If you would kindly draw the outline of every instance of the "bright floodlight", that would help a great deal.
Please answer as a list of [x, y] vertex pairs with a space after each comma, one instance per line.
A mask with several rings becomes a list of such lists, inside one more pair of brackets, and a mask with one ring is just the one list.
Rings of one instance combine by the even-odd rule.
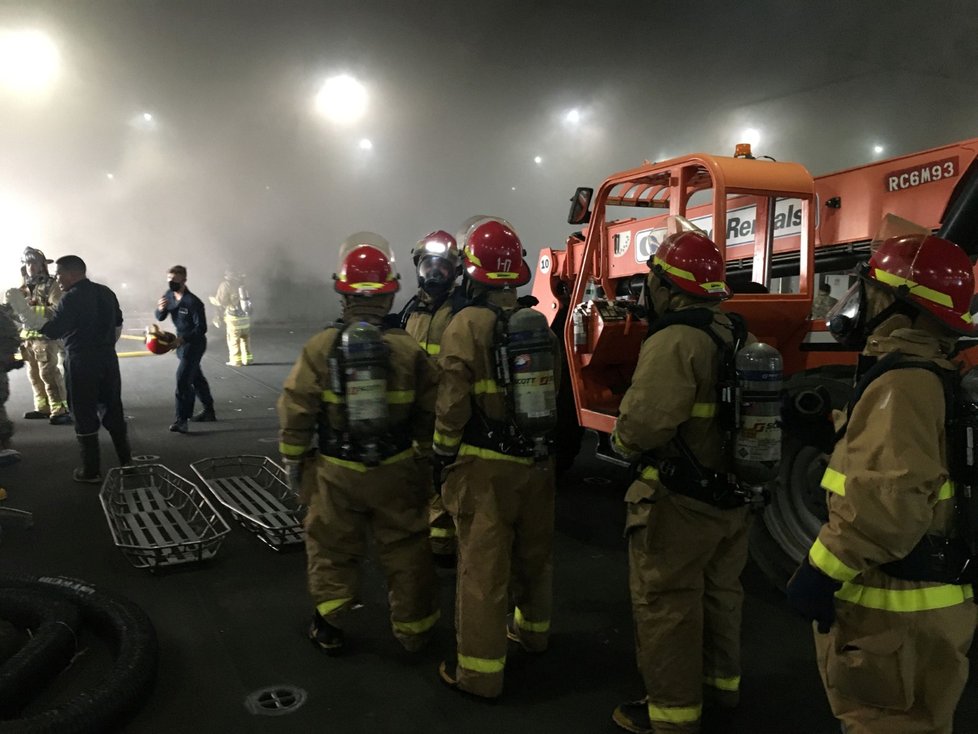
[[538, 165], [542, 163], [542, 157], [538, 155], [534, 157], [534, 163]]
[[368, 151], [373, 149], [373, 144], [371, 140], [365, 138], [360, 140], [358, 145], [360, 149], [364, 151]]
[[757, 146], [760, 141], [760, 132], [755, 128], [747, 128], [741, 132], [738, 142], [748, 144], [752, 146]]
[[348, 75], [341, 75], [327, 79], [316, 96], [315, 105], [317, 111], [331, 121], [342, 124], [352, 123], [361, 118], [366, 110], [368, 99], [366, 88], [354, 78]]
[[884, 148], [882, 145], [876, 144], [875, 146], [874, 144], [873, 152], [876, 154], [880, 154], [884, 152]]
[[580, 112], [577, 108], [569, 110], [566, 114], [565, 119], [568, 123], [575, 124], [579, 123], [581, 117]]
[[143, 112], [142, 115], [143, 120], [147, 122], [152, 122], [153, 118], [152, 114], [148, 112]]
[[38, 31], [0, 31], [0, 84], [12, 91], [23, 94], [39, 93], [48, 89], [58, 76], [60, 69], [60, 54], [57, 47], [48, 35]]
[[114, 180], [114, 174], [110, 172], [108, 173], [106, 173], [106, 175], [107, 179], [112, 180]]

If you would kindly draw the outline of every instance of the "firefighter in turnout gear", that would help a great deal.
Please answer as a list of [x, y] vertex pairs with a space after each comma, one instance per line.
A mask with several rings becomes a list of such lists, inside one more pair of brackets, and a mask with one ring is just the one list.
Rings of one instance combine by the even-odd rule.
[[436, 386], [433, 364], [414, 340], [400, 328], [391, 328], [389, 314], [398, 283], [388, 242], [375, 233], [357, 232], [341, 246], [335, 289], [342, 297], [342, 320], [309, 339], [285, 382], [278, 403], [282, 460], [309, 511], [305, 518], [308, 584], [315, 608], [309, 639], [330, 655], [343, 649], [345, 614], [355, 607], [369, 530], [388, 580], [391, 624], [395, 638], [409, 651], [419, 650], [428, 639], [439, 615], [434, 567], [427, 539], [427, 482], [422, 482], [418, 463], [427, 463], [417, 448], [430, 446]]
[[[28, 366], [28, 374], [34, 394], [34, 410], [24, 413], [25, 419], [47, 419], [53, 425], [70, 425], [72, 420], [69, 414], [65, 385], [59, 364], [61, 348], [57, 340], [48, 339], [35, 330], [25, 328], [21, 335], [23, 339], [22, 354]], [[22, 260], [24, 279], [21, 289], [34, 312], [45, 319], [50, 318], [62, 295], [62, 291], [46, 266], [53, 261], [46, 258], [43, 252], [29, 246], [23, 253]]]
[[[551, 619], [555, 472], [545, 435], [520, 416], [552, 430], [557, 418], [555, 397], [559, 349], [541, 314], [526, 312], [543, 320], [544, 328], [534, 335], [535, 347], [520, 348], [514, 329], [519, 313], [515, 288], [528, 282], [529, 274], [520, 240], [508, 222], [484, 217], [470, 226], [463, 241], [463, 286], [471, 303], [453, 318], [442, 336], [434, 443], [436, 474], [444, 467], [443, 502], [456, 523], [458, 550], [456, 613], [457, 659], [440, 663], [439, 677], [452, 688], [491, 699], [501, 695], [508, 637], [530, 652], [542, 652], [547, 648]], [[506, 623], [514, 603], [512, 623]]]
[[615, 451], [638, 465], [638, 475], [625, 494], [630, 588], [639, 668], [646, 690], [646, 698], [617, 706], [612, 721], [630, 732], [699, 732], [704, 703], [730, 709], [738, 704], [740, 677], [740, 630], [743, 592], [738, 578], [747, 561], [749, 510], [732, 490], [704, 491], [695, 480], [700, 475], [725, 476], [732, 468], [719, 419], [718, 390], [722, 347], [747, 338], [746, 331], [718, 308], [729, 295], [723, 257], [709, 237], [677, 217], [684, 230], [669, 235], [650, 260], [645, 292], [650, 326], [611, 438]]
[[[224, 275], [224, 279], [218, 288], [216, 295], [210, 298], [211, 303], [221, 309], [221, 317], [225, 326], [229, 357], [227, 364], [231, 366], [247, 366], [253, 364], [253, 355], [251, 350], [250, 329], [252, 306], [250, 295], [245, 285], [245, 276], [229, 268]], [[216, 319], [215, 325], [220, 325]]]
[[943, 375], [956, 375], [950, 359], [958, 336], [977, 333], [968, 309], [975, 288], [972, 267], [966, 252], [948, 240], [922, 233], [886, 239], [871, 257], [854, 286], [828, 315], [832, 334], [847, 346], [864, 348], [855, 395], [822, 481], [827, 497], [829, 518], [788, 587], [788, 600], [815, 624], [816, 658], [831, 708], [850, 734], [951, 733], [954, 711], [969, 674], [967, 654], [978, 618], [971, 585], [939, 568], [945, 555], [928, 550], [960, 536], [955, 514], [973, 500], [958, 495], [949, 468], [950, 437]]
[[24, 365], [16, 356], [20, 346], [19, 325], [9, 305], [3, 304], [0, 308], [0, 467], [19, 461], [21, 457], [20, 453], [12, 448], [11, 441], [14, 431], [14, 425], [7, 414], [6, 403], [9, 397], [9, 381], [8, 372]]
[[[413, 249], [412, 256], [418, 277], [419, 292], [409, 302], [401, 313], [403, 328], [416, 339], [423, 349], [437, 361], [440, 354], [442, 336], [450, 320], [465, 302], [462, 291], [456, 288], [456, 279], [460, 269], [460, 256], [455, 238], [440, 229], [421, 239]], [[455, 568], [456, 531], [451, 515], [445, 510], [439, 493], [432, 488], [428, 513], [430, 541], [437, 565], [445, 567]]]

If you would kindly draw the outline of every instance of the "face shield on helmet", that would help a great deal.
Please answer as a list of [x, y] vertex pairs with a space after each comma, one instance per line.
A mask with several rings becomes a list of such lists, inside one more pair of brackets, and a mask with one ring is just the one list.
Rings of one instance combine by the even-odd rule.
[[448, 292], [454, 283], [456, 274], [456, 266], [447, 258], [435, 255], [430, 255], [422, 257], [418, 265], [418, 278], [420, 287], [430, 296], [439, 296]]
[[845, 346], [852, 348], [861, 348], [865, 343], [866, 338], [865, 329], [868, 308], [867, 287], [861, 274], [856, 282], [836, 304], [830, 308], [825, 317], [829, 331], [835, 340]]

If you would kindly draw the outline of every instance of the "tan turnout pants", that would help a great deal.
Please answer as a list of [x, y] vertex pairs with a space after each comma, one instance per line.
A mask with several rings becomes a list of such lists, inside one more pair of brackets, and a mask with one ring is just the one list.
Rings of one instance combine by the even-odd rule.
[[60, 344], [56, 341], [40, 338], [25, 340], [22, 353], [28, 364], [28, 373], [33, 392], [35, 409], [53, 415], [61, 415], [68, 412], [67, 399], [64, 381], [59, 365]]

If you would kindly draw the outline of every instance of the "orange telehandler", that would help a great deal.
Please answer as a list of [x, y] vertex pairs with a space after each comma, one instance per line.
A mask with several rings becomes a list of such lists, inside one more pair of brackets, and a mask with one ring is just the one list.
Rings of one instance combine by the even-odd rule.
[[[543, 248], [539, 255], [532, 293], [566, 348], [567, 377], [558, 402], [562, 411], [557, 463], [567, 467], [579, 451], [584, 428], [598, 432], [598, 455], [615, 461], [607, 442], [646, 332], [646, 323], [635, 314], [651, 256], [666, 233], [666, 217], [679, 214], [709, 233], [725, 256], [728, 282], [735, 294], [724, 306], [743, 315], [757, 338], [779, 349], [783, 357], [786, 383], [791, 389], [825, 385], [836, 408], [844, 407], [850, 393], [856, 354], [840, 347], [828, 333], [825, 320], [810, 318], [817, 273], [843, 273], [866, 259], [885, 214], [895, 215], [951, 238], [975, 256], [978, 251], [978, 138], [814, 178], [801, 164], [754, 158], [747, 146], [739, 146], [734, 158], [695, 153], [613, 174], [596, 189], [579, 188], [572, 199], [568, 222], [582, 228], [567, 238], [565, 249]], [[753, 532], [752, 555], [771, 580], [782, 583], [805, 554], [826, 515], [824, 494], [819, 485], [827, 457], [797, 437], [785, 436], [780, 485]]]

